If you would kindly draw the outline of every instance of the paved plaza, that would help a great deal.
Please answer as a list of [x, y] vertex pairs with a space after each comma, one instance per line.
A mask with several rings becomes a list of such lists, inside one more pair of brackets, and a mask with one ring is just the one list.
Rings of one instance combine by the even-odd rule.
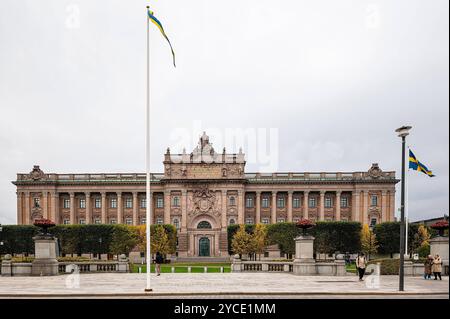
[[145, 274], [132, 274], [102, 273], [104, 274], [86, 274], [76, 275], [63, 275], [51, 277], [0, 277], [0, 298], [41, 298], [45, 297], [62, 298], [66, 297], [75, 298], [86, 298], [90, 297], [99, 298], [181, 298], [262, 298], [407, 298], [449, 298], [449, 278], [444, 276], [442, 281], [426, 280], [420, 277], [405, 277], [405, 290], [402, 294], [398, 292], [398, 276], [380, 276], [379, 288], [367, 287], [366, 282], [359, 282], [357, 277], [352, 275], [339, 277], [333, 276], [295, 276], [291, 274], [277, 273], [239, 273], [201, 274], [163, 274], [157, 278], [153, 273], [150, 281], [154, 292], [144, 293], [146, 278]]

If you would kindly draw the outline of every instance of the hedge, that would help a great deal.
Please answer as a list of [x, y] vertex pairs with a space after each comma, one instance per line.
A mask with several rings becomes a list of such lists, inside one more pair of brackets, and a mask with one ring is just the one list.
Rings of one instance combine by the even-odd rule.
[[[400, 222], [385, 222], [375, 225], [373, 230], [376, 236], [377, 241], [379, 245], [378, 253], [383, 254], [388, 254], [392, 257], [394, 253], [399, 253], [400, 249]], [[411, 252], [414, 242], [414, 234], [416, 234], [418, 230], [419, 225], [413, 224], [408, 224], [408, 252]]]
[[[138, 237], [134, 228], [135, 226], [131, 226], [120, 224], [116, 225], [96, 224], [90, 224], [86, 225], [58, 225], [49, 229], [49, 233], [53, 234], [59, 241], [60, 254], [128, 254], [138, 243]], [[0, 246], [0, 254], [34, 254], [34, 242], [32, 238], [39, 232], [39, 228], [32, 225], [4, 225], [1, 234], [4, 245]], [[176, 248], [176, 228], [172, 225], [163, 225], [168, 235], [172, 251], [175, 252]]]
[[[380, 263], [380, 275], [399, 275], [400, 261], [399, 259], [388, 258], [385, 258], [381, 259], [375, 259], [368, 262], [368, 265]], [[424, 264], [425, 260], [426, 259], [422, 258], [421, 259], [413, 261], [416, 264]]]
[[[311, 229], [307, 230], [307, 233], [315, 237], [314, 248], [316, 252], [323, 253], [347, 252], [354, 253], [360, 251], [360, 238], [361, 224], [357, 222], [330, 222], [322, 221], [316, 223], [316, 226]], [[301, 234], [301, 230], [297, 227], [295, 223], [288, 223], [279, 223], [267, 225], [267, 232], [269, 245], [277, 245], [282, 253], [290, 255], [295, 254], [295, 238]], [[240, 225], [232, 225], [228, 227], [228, 246], [229, 252], [231, 255], [231, 241], [233, 237]], [[255, 225], [246, 225], [246, 231], [252, 233]]]

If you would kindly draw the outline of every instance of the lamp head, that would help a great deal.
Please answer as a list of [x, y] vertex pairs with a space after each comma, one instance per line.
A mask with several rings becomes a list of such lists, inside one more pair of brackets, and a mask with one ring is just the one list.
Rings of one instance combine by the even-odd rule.
[[409, 126], [403, 126], [395, 130], [398, 134], [399, 137], [407, 137], [405, 136], [409, 135], [409, 130], [413, 127]]

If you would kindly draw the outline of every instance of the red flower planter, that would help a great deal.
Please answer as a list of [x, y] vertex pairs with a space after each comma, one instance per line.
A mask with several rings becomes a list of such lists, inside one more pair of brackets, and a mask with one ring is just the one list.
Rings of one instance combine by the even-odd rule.
[[295, 225], [299, 228], [302, 229], [302, 234], [305, 235], [306, 235], [306, 230], [315, 226], [314, 222], [311, 221], [307, 219], [302, 219]]
[[55, 223], [52, 221], [48, 219], [36, 219], [33, 225], [41, 228], [42, 230], [42, 234], [47, 234], [48, 228], [55, 226]]
[[432, 228], [437, 230], [439, 234], [439, 236], [444, 236], [444, 231], [449, 228], [449, 225], [447, 221], [439, 221], [430, 226]]

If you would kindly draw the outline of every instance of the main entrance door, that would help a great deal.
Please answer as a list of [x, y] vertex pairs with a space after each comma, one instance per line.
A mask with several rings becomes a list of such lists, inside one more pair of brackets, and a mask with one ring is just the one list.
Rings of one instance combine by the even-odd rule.
[[199, 256], [210, 256], [210, 242], [209, 238], [205, 237], [203, 237], [199, 239]]

